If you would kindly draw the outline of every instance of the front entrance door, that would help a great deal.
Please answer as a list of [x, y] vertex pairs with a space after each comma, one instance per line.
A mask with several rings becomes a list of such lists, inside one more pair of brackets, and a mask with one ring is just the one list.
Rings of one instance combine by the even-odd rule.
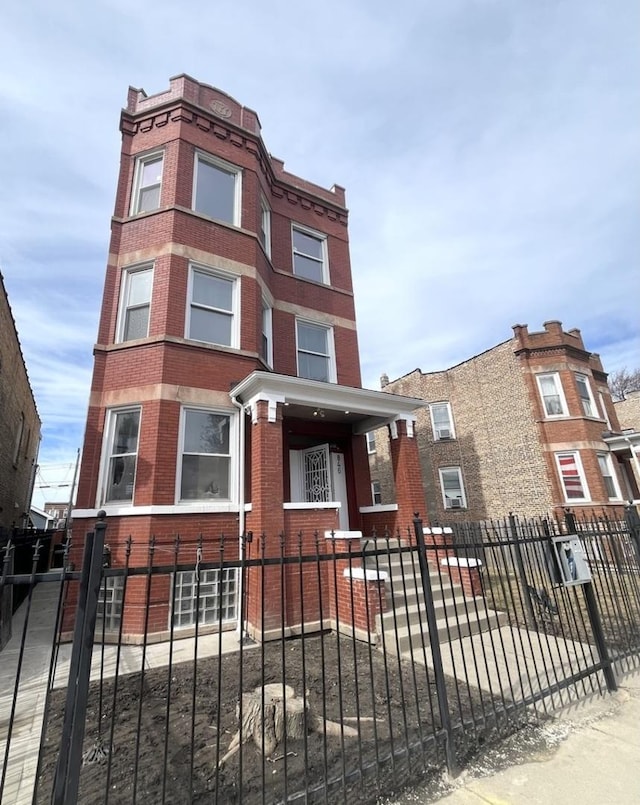
[[291, 486], [291, 502], [301, 501], [312, 503], [317, 503], [336, 501], [342, 503], [339, 512], [339, 524], [341, 529], [348, 529], [349, 525], [344, 455], [339, 452], [330, 452], [328, 443], [301, 450], [290, 450]]

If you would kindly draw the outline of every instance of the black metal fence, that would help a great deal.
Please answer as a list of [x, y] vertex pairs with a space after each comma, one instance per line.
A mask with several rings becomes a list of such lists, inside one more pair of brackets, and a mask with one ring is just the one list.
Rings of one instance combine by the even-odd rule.
[[[0, 732], [3, 764], [0, 801], [71, 803], [226, 803], [329, 802], [372, 802], [447, 768], [455, 772], [482, 746], [572, 701], [616, 688], [617, 680], [640, 656], [640, 529], [631, 509], [625, 523], [598, 518], [581, 522], [569, 514], [565, 522], [508, 520], [454, 528], [426, 529], [418, 519], [405, 534], [352, 540], [308, 534], [164, 540], [104, 549], [104, 522], [85, 541], [82, 569], [40, 570], [37, 546], [29, 574], [9, 574], [11, 546], [6, 549], [1, 586], [21, 584], [28, 591], [17, 629], [0, 666]], [[31, 726], [30, 756], [20, 738], [27, 720]]]

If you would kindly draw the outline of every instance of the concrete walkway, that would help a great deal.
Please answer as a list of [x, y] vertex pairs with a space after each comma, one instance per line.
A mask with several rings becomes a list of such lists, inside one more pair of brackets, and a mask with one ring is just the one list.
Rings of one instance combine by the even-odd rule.
[[[640, 671], [620, 679], [620, 691], [610, 696], [594, 698], [560, 713], [547, 724], [528, 736], [519, 734], [482, 758], [455, 780], [445, 779], [438, 785], [406, 793], [392, 805], [403, 805], [410, 803], [438, 803], [442, 805], [566, 805], [640, 805]], [[529, 746], [529, 751], [522, 749], [523, 739]]]

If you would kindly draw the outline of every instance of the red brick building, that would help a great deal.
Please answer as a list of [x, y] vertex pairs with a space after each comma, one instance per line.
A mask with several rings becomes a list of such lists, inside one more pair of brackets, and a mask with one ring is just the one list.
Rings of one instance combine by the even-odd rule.
[[[257, 114], [219, 90], [182, 75], [171, 79], [169, 90], [153, 96], [132, 88], [121, 116], [122, 153], [76, 507], [73, 513], [74, 541], [93, 525], [98, 509], [106, 509], [113, 563], [123, 564], [127, 536], [143, 546], [153, 534], [161, 544], [179, 534], [186, 545], [203, 535], [205, 555], [213, 555], [218, 535], [266, 534], [265, 552], [276, 551], [279, 533], [367, 529], [377, 520], [392, 526], [409, 523], [413, 511], [425, 509], [413, 428], [414, 410], [422, 402], [361, 388], [361, 382], [344, 190], [337, 185], [327, 190], [291, 174], [265, 149]], [[370, 512], [371, 496], [365, 434], [387, 423], [393, 424], [393, 454], [399, 457], [397, 506], [384, 512]], [[126, 592], [141, 614], [148, 605], [152, 630], [193, 625], [183, 613], [193, 590], [192, 573], [176, 577], [178, 613], [169, 612], [169, 589], [156, 589], [154, 602], [145, 601], [142, 584], [133, 578]], [[237, 585], [233, 573], [221, 580], [211, 571], [206, 583], [222, 582], [222, 594], [232, 598]], [[140, 631], [134, 607], [126, 607], [132, 615], [124, 630]], [[131, 562], [146, 561], [146, 551], [134, 549]], [[227, 602], [230, 622], [235, 616], [235, 601]]]

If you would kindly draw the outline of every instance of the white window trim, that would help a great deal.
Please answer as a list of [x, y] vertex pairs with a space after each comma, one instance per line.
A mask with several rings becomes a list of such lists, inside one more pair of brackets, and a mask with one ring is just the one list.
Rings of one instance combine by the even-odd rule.
[[376, 454], [377, 448], [375, 438], [375, 431], [370, 431], [366, 433], [367, 454], [370, 455]]
[[[262, 301], [262, 307], [260, 355], [271, 369], [273, 366], [273, 308], [263, 296]], [[266, 336], [267, 340], [267, 356], [262, 356], [262, 338]], [[265, 323], [267, 332], [265, 334]]]
[[[564, 497], [565, 503], [569, 504], [579, 502], [591, 502], [590, 493], [583, 467], [580, 452], [577, 450], [566, 450], [554, 453], [554, 455], [561, 491]], [[571, 498], [567, 497], [565, 484], [559, 457], [572, 455], [574, 458], [580, 481], [584, 492], [584, 496], [580, 498], [575, 497]]]
[[[461, 467], [457, 466], [447, 466], [438, 468], [440, 487], [442, 496], [443, 506], [446, 511], [456, 510], [457, 508], [466, 509], [467, 507], [467, 502], [463, 476]], [[448, 499], [445, 492], [443, 478], [443, 472], [457, 470], [460, 487], [461, 498], [460, 496], [461, 504], [459, 507], [449, 506], [447, 504]]]
[[[96, 505], [97, 509], [103, 507], [110, 510], [115, 507], [134, 506], [135, 502], [137, 475], [140, 451], [140, 438], [143, 413], [141, 405], [132, 404], [111, 408], [106, 410], [101, 452], [100, 468], [98, 481]], [[133, 411], [139, 411], [138, 430], [138, 439], [136, 449], [136, 457], [132, 497], [130, 501], [106, 501], [106, 485], [108, 481], [111, 452], [110, 446], [113, 438], [113, 428], [118, 414], [125, 413]]]
[[606, 392], [600, 391], [598, 393], [600, 404], [602, 419], [604, 419], [607, 425], [608, 430], [611, 431], [612, 427], [609, 415], [606, 404], [605, 395]]
[[295, 322], [296, 354], [296, 368], [298, 377], [302, 377], [300, 374], [299, 359], [300, 349], [299, 345], [298, 328], [299, 323], [306, 324], [322, 328], [326, 330], [328, 334], [327, 340], [328, 356], [328, 373], [329, 377], [327, 382], [333, 383], [337, 383], [337, 375], [333, 326], [320, 322], [296, 317]]
[[265, 234], [265, 240], [264, 249], [268, 258], [271, 259], [271, 209], [264, 196], [261, 194], [260, 205], [260, 228]]
[[[199, 263], [189, 263], [189, 272], [187, 294], [187, 305], [185, 319], [185, 339], [196, 342], [236, 349], [240, 348], [240, 276], [232, 273]], [[232, 318], [230, 344], [219, 344], [213, 341], [203, 341], [190, 336], [193, 284], [193, 276], [195, 272], [199, 272], [228, 281], [233, 282], [231, 320]], [[220, 309], [220, 312], [226, 313], [228, 312]], [[207, 308], [211, 310], [217, 310], [214, 308]]]
[[[194, 157], [193, 182], [192, 189], [192, 202], [191, 206], [192, 210], [198, 214], [225, 224], [237, 227], [241, 227], [242, 199], [242, 168], [210, 154], [204, 151], [196, 150]], [[198, 168], [200, 160], [207, 162], [211, 165], [233, 174], [235, 177], [233, 210], [233, 221], [229, 222], [221, 219], [215, 219], [203, 212], [196, 209], [196, 194], [198, 174]]]
[[[380, 481], [375, 480], [371, 482], [371, 493], [372, 505], [375, 506], [382, 505], [382, 491]], [[376, 501], [376, 494], [380, 499], [377, 503]], [[377, 491], [375, 490], [377, 486]]]
[[294, 275], [300, 279], [312, 282], [316, 281], [295, 273], [295, 254], [297, 253], [294, 246], [293, 235], [296, 230], [302, 233], [321, 241], [322, 255], [322, 278], [321, 283], [326, 285], [330, 284], [327, 235], [297, 223], [292, 222], [291, 235], [292, 257], [292, 270]]
[[[581, 416], [586, 416], [590, 418], [601, 418], [599, 414], [591, 385], [589, 376], [582, 372], [575, 372], [576, 385], [576, 389], [578, 392], [578, 399], [580, 400], [581, 410], [580, 412]], [[578, 389], [578, 378], [584, 378], [589, 400], [593, 414], [588, 414], [584, 411], [583, 400]]]
[[149, 315], [147, 323], [147, 332], [145, 337], [148, 336], [151, 314], [151, 309], [153, 293], [154, 271], [154, 263], [147, 263], [138, 265], [124, 267], [121, 272], [120, 285], [120, 291], [116, 331], [116, 343], [124, 343], [124, 328], [126, 320], [125, 299], [129, 288], [131, 275], [144, 271], [151, 270], [151, 290], [148, 303], [149, 309]]
[[[558, 372], [544, 372], [536, 375], [536, 379], [542, 408], [542, 414], [545, 419], [558, 419], [568, 416], [568, 408], [562, 383]], [[542, 377], [553, 377], [560, 401], [563, 412], [559, 414], [548, 414], [546, 409], [541, 381]]]
[[130, 206], [130, 216], [134, 216], [146, 212], [151, 212], [154, 210], [139, 210], [140, 200], [141, 183], [144, 165], [159, 158], [162, 158], [162, 173], [160, 181], [158, 207], [153, 209], [160, 209], [162, 198], [162, 188], [164, 177], [164, 151], [160, 150], [153, 152], [136, 156], [135, 161], [134, 179], [132, 187], [132, 192]]
[[211, 408], [195, 405], [183, 405], [180, 412], [178, 445], [175, 489], [174, 493], [175, 506], [182, 508], [188, 508], [197, 505], [201, 507], [210, 501], [206, 498], [195, 498], [181, 499], [182, 469], [184, 450], [184, 440], [186, 411], [196, 411], [229, 417], [229, 498], [220, 498], [215, 501], [214, 508], [218, 508], [236, 504], [238, 496], [237, 461], [235, 446], [237, 441], [236, 434], [237, 411], [221, 408]]
[[[450, 402], [446, 401], [430, 403], [429, 408], [432, 430], [434, 441], [445, 441], [456, 438], [456, 435], [451, 406]], [[443, 406], [443, 405], [447, 407], [449, 422], [449, 426], [450, 436], [441, 436], [439, 432], [443, 429], [438, 430], [436, 427], [433, 410], [435, 406]]]
[[[598, 463], [600, 471], [603, 476], [603, 482], [608, 500], [617, 501], [623, 500], [620, 486], [610, 452], [598, 452], [597, 455]], [[603, 458], [607, 466], [608, 471], [613, 483], [614, 489], [614, 496], [609, 496], [607, 490], [599, 460], [601, 458]]]

